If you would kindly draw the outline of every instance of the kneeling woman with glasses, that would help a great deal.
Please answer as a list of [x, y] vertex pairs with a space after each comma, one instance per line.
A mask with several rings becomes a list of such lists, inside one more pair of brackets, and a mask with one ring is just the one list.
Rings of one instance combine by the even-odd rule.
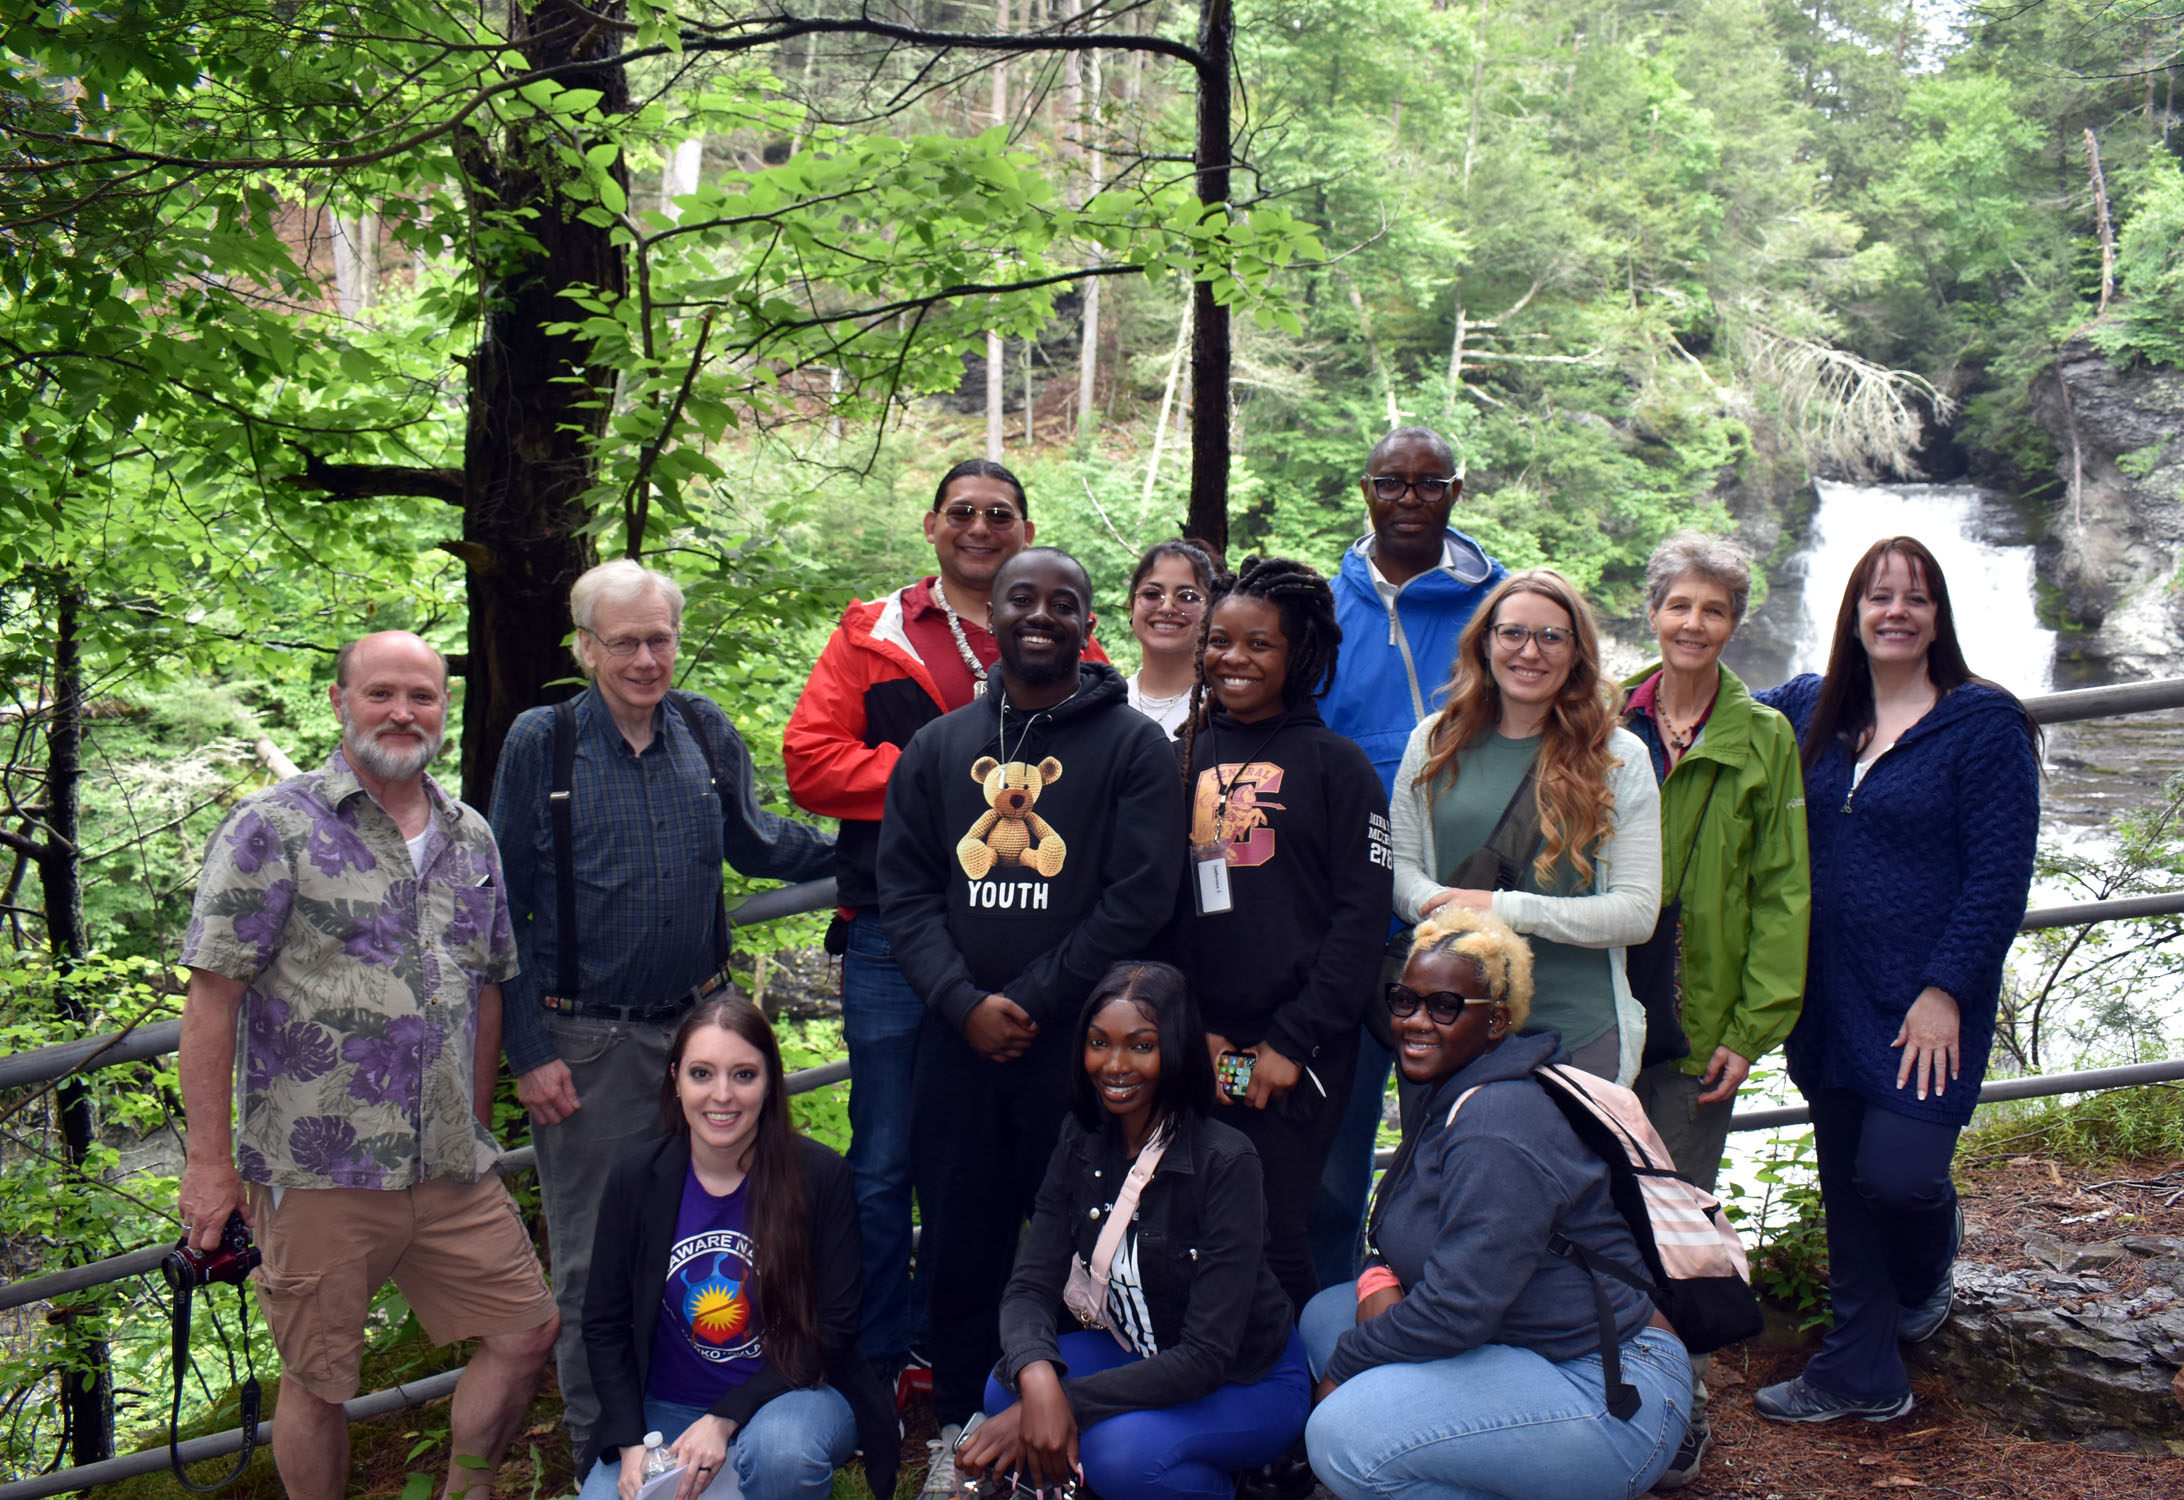
[[1624, 949], [1651, 936], [1659, 916], [1661, 871], [1659, 793], [1643, 743], [1614, 724], [1619, 692], [1601, 677], [1597, 636], [1590, 609], [1566, 578], [1542, 567], [1509, 576], [1482, 604], [1460, 639], [1448, 705], [1414, 730], [1398, 770], [1391, 803], [1396, 914], [1412, 923], [1448, 906], [1487, 912], [1531, 939], [1541, 999], [1530, 1026], [1558, 1033], [1577, 1067], [1627, 1086], [1636, 1076], [1644, 1042], [1644, 1014], [1625, 977]]
[[1625, 1380], [1637, 1389], [1641, 1405], [1628, 1421], [1607, 1411], [1593, 1277], [1549, 1247], [1559, 1238], [1643, 1278], [1641, 1255], [1609, 1192], [1607, 1171], [1530, 1074], [1542, 1062], [1568, 1059], [1554, 1034], [1521, 1035], [1533, 994], [1526, 942], [1490, 916], [1455, 908], [1419, 925], [1403, 979], [1388, 990], [1398, 1065], [1406, 1081], [1428, 1089], [1428, 1102], [1382, 1183], [1370, 1221], [1368, 1266], [1357, 1282], [1323, 1290], [1306, 1308], [1301, 1330], [1319, 1385], [1306, 1436], [1314, 1473], [1340, 1497], [1553, 1495], [1559, 1500], [1623, 1500], [1645, 1492], [1672, 1459], [1688, 1420], [1692, 1376], [1684, 1348], [1644, 1294], [1602, 1275]]
[[1071, 1118], [1065, 1122], [999, 1314], [1003, 1357], [985, 1393], [987, 1420], [968, 1427], [955, 1455], [959, 1474], [1006, 1476], [1046, 1489], [1081, 1475], [1102, 1500], [1232, 1500], [1234, 1473], [1268, 1464], [1296, 1441], [1308, 1411], [1309, 1380], [1289, 1303], [1266, 1260], [1261, 1162], [1244, 1135], [1209, 1118], [1215, 1079], [1199, 1013], [1180, 971], [1163, 963], [1115, 964], [1096, 986], [1077, 1023]]

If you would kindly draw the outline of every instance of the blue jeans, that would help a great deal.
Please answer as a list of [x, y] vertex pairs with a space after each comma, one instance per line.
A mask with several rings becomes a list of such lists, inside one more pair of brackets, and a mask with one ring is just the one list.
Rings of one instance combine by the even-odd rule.
[[847, 1157], [854, 1176], [861, 1225], [863, 1298], [859, 1342], [868, 1359], [883, 1373], [899, 1367], [923, 1333], [923, 1299], [914, 1284], [912, 1265], [912, 1187], [909, 1153], [911, 1093], [917, 1033], [926, 1006], [899, 970], [877, 912], [867, 909], [849, 922], [842, 980], [844, 1036], [849, 1053], [851, 1142]]
[[[1832, 1328], [1803, 1374], [1826, 1392], [1863, 1401], [1886, 1401], [1910, 1389], [1898, 1342], [1899, 1308], [1931, 1295], [1949, 1269], [1957, 1201], [1949, 1170], [1959, 1128], [1901, 1116], [1844, 1089], [1824, 1089], [1809, 1097], [1829, 1251]], [[1960, 1085], [1976, 1090], [1977, 1078]]]
[[[829, 1495], [834, 1469], [848, 1462], [856, 1447], [856, 1426], [848, 1401], [831, 1386], [786, 1391], [761, 1407], [735, 1436], [729, 1448], [726, 1467], [733, 1472], [744, 1500], [824, 1500]], [[646, 1398], [643, 1407], [646, 1424], [671, 1443], [706, 1411], [701, 1407]], [[611, 1452], [597, 1463], [580, 1490], [578, 1500], [616, 1500], [621, 1463], [619, 1455]]]
[[[1639, 1391], [1642, 1405], [1628, 1423], [1607, 1413], [1599, 1353], [1554, 1363], [1529, 1350], [1492, 1344], [1424, 1363], [1377, 1365], [1346, 1381], [1312, 1413], [1306, 1434], [1312, 1467], [1322, 1482], [1344, 1500], [1431, 1495], [1437, 1500], [1496, 1500], [1500, 1497], [1555, 1497], [1559, 1500], [1630, 1500], [1645, 1493], [1669, 1464], [1686, 1431], [1692, 1382], [1684, 1346], [1672, 1335], [1649, 1326], [1621, 1345], [1622, 1377]], [[1313, 1370], [1323, 1370], [1339, 1335], [1356, 1322], [1353, 1284], [1323, 1290], [1306, 1309], [1301, 1328]]]
[[1361, 1026], [1353, 1082], [1342, 1120], [1326, 1160], [1309, 1217], [1309, 1248], [1321, 1286], [1330, 1286], [1353, 1280], [1360, 1270], [1360, 1245], [1366, 1207], [1372, 1183], [1374, 1143], [1383, 1114], [1385, 1093], [1392, 1069], [1392, 1053]]
[[[1141, 1409], [1111, 1417], [1079, 1432], [1079, 1460], [1088, 1487], [1104, 1500], [1233, 1500], [1233, 1474], [1272, 1462], [1297, 1440], [1309, 1409], [1310, 1386], [1301, 1339], [1292, 1331], [1286, 1351], [1267, 1374], [1253, 1384], [1227, 1384], [1200, 1398], [1170, 1407]], [[1132, 1364], [1138, 1357], [1104, 1331], [1086, 1330], [1061, 1334], [1058, 1347], [1071, 1378]], [[1016, 1397], [990, 1378], [983, 1398], [989, 1415], [1015, 1405]]]

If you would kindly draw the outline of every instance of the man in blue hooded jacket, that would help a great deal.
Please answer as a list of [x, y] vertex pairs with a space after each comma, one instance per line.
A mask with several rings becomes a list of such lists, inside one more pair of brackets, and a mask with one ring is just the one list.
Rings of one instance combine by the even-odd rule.
[[[1346, 551], [1332, 585], [1342, 643], [1334, 684], [1320, 706], [1326, 725], [1362, 746], [1389, 793], [1405, 744], [1416, 725], [1440, 707], [1462, 630], [1479, 604], [1507, 573], [1474, 539], [1449, 527], [1451, 508], [1463, 489], [1451, 446], [1438, 432], [1408, 425], [1391, 431], [1374, 446], [1359, 484], [1372, 529]], [[1341, 1131], [1330, 1154], [1311, 1222], [1312, 1250], [1323, 1286], [1356, 1276], [1357, 1242], [1369, 1186], [1372, 1146], [1393, 1058], [1368, 1026], [1360, 1041], [1358, 1071]]]

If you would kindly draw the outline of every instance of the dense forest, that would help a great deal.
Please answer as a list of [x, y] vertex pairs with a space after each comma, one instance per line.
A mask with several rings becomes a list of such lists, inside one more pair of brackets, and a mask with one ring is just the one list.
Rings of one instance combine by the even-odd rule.
[[[0, 1051], [172, 1012], [172, 957], [204, 838], [227, 802], [334, 742], [323, 694], [334, 647], [363, 628], [415, 627], [451, 652], [462, 681], [461, 787], [482, 803], [508, 721], [566, 681], [567, 583], [599, 556], [641, 555], [690, 589], [686, 682], [729, 708], [777, 795], [780, 726], [843, 602], [913, 576], [933, 477], [959, 457], [993, 451], [1027, 479], [1040, 536], [1086, 558], [1112, 615], [1102, 639], [1127, 661], [1121, 585], [1137, 549], [1179, 529], [1328, 564], [1361, 527], [1353, 478], [1374, 436], [1403, 421], [1447, 431], [1466, 471], [1459, 523], [1511, 564], [1551, 562], [1624, 617], [1647, 551], [1674, 527], [1740, 528], [1767, 551], [1811, 478], [1963, 473], [2055, 506], [2057, 456], [2029, 393], [2067, 339], [2087, 339], [2117, 369], [2184, 368], [2184, 10], [2171, 0], [992, 0], [834, 0], [773, 10], [716, 1], [120, 0], [12, 7], [0, 24], [0, 746]], [[143, 1066], [0, 1100], [0, 1275], [157, 1240], [168, 1189], [155, 1173], [55, 1209], [54, 1163], [119, 1180], [117, 1137], [161, 1124], [172, 1075]], [[52, 1461], [56, 1427], [23, 1396], [68, 1356], [10, 1346], [0, 1387], [0, 1468]]]

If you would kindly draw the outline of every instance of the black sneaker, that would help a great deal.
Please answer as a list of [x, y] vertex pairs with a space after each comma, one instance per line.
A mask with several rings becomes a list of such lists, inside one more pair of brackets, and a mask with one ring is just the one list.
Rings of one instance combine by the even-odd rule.
[[1684, 1488], [1698, 1475], [1710, 1442], [1710, 1427], [1703, 1417], [1691, 1424], [1669, 1466], [1654, 1482], [1652, 1489], [1657, 1492], [1668, 1492]]
[[1237, 1500], [1307, 1500], [1315, 1488], [1317, 1481], [1307, 1458], [1290, 1453], [1256, 1469], [1246, 1471], [1235, 1476]]
[[1754, 1395], [1754, 1405], [1763, 1417], [1777, 1421], [1800, 1422], [1824, 1422], [1855, 1416], [1870, 1422], [1890, 1421], [1910, 1413], [1916, 1403], [1913, 1394], [1907, 1389], [1900, 1397], [1868, 1402], [1837, 1396], [1809, 1383], [1802, 1375], [1764, 1388]]
[[1960, 1201], [1957, 1206], [1951, 1239], [1950, 1260], [1937, 1287], [1917, 1304], [1907, 1306], [1899, 1305], [1899, 1339], [1914, 1344], [1923, 1343], [1937, 1334], [1947, 1321], [1953, 1305], [1955, 1259], [1965, 1233], [1963, 1212]]

